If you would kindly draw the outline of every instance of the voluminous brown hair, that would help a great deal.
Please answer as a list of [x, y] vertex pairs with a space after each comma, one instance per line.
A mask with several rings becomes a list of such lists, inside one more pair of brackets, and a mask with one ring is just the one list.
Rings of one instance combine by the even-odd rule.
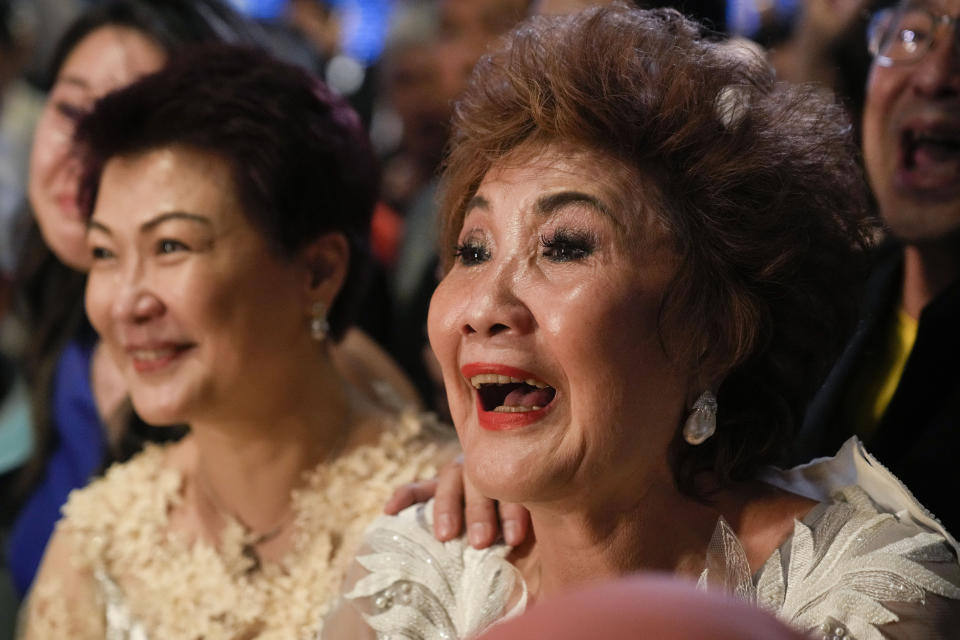
[[862, 257], [873, 227], [866, 213], [866, 191], [845, 110], [822, 92], [776, 82], [770, 68], [758, 53], [704, 36], [699, 26], [672, 10], [639, 10], [616, 4], [570, 16], [532, 19], [513, 32], [496, 51], [481, 59], [455, 111], [453, 134], [444, 172], [442, 258], [448, 268], [468, 203], [488, 170], [515, 149], [554, 145], [598, 153], [634, 170], [644, 190], [633, 214], [640, 220], [652, 213], [667, 230], [679, 258], [678, 271], [662, 303], [659, 326], [665, 350], [692, 374], [717, 386], [719, 409], [716, 436], [696, 448], [682, 441], [679, 424], [672, 457], [678, 486], [692, 493], [695, 474], [711, 468], [724, 479], [746, 479], [784, 454], [804, 409], [853, 327]]

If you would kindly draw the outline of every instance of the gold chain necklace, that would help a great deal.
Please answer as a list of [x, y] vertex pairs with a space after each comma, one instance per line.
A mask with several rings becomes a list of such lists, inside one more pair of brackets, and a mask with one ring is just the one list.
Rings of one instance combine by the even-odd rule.
[[283, 515], [273, 527], [263, 532], [258, 533], [233, 511], [225, 506], [220, 500], [202, 473], [197, 471], [198, 484], [206, 500], [218, 513], [222, 518], [231, 519], [240, 525], [244, 532], [243, 539], [241, 543], [241, 555], [249, 560], [251, 564], [247, 570], [248, 574], [256, 573], [262, 568], [262, 561], [256, 548], [278, 537], [296, 518], [296, 512], [291, 503]]

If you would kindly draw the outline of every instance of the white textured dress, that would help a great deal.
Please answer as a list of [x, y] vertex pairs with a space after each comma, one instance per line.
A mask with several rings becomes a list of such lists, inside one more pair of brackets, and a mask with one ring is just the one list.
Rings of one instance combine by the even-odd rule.
[[[858, 440], [850, 439], [838, 454], [788, 471], [772, 470], [762, 478], [765, 482], [819, 501], [755, 575], [751, 575], [742, 545], [725, 521], [719, 520], [699, 583], [704, 588], [719, 588], [754, 603], [799, 630], [821, 637], [858, 640], [960, 638], [960, 568], [957, 543], [892, 474], [865, 452]], [[518, 614], [526, 605], [526, 588], [520, 575], [506, 559], [510, 547], [499, 545], [483, 551], [472, 549], [463, 538], [441, 544], [432, 537], [430, 504], [414, 506], [395, 517], [381, 517], [371, 525], [341, 606], [343, 620], [360, 617], [369, 628], [337, 633], [337, 637], [444, 639], [473, 637], [498, 620]]]

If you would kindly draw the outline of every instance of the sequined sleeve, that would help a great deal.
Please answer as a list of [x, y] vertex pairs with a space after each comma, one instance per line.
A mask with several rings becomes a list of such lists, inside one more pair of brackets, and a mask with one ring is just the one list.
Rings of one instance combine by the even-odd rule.
[[359, 636], [345, 634], [336, 637], [331, 633], [334, 627], [351, 628], [359, 617], [372, 632], [365, 637], [399, 637], [432, 640], [473, 637], [498, 620], [522, 612], [526, 603], [526, 588], [516, 569], [505, 559], [511, 548], [501, 544], [482, 550], [472, 549], [463, 537], [447, 542], [439, 542], [434, 538], [430, 519], [433, 506], [431, 502], [413, 506], [393, 517], [381, 517], [368, 528], [364, 546], [358, 554], [340, 606], [336, 625], [332, 620], [330, 640]]

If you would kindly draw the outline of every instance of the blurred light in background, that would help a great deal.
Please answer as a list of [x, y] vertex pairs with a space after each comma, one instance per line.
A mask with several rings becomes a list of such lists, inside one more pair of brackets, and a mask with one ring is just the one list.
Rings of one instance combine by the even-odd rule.
[[[340, 53], [358, 61], [364, 66], [368, 66], [377, 61], [383, 50], [389, 21], [395, 0], [315, 0], [325, 4], [335, 13], [341, 29]], [[231, 4], [240, 11], [253, 18], [260, 20], [282, 20], [286, 13], [288, 0], [230, 0]]]
[[329, 3], [339, 15], [342, 32], [341, 46], [343, 53], [369, 66], [379, 58], [383, 50], [390, 16], [394, 4], [393, 0], [333, 0]]
[[789, 23], [799, 9], [800, 0], [728, 0], [726, 4], [726, 23], [729, 33], [751, 38], [774, 25]]
[[281, 18], [285, 15], [287, 0], [230, 0], [230, 2], [236, 9], [253, 18], [260, 20], [273, 20]]

